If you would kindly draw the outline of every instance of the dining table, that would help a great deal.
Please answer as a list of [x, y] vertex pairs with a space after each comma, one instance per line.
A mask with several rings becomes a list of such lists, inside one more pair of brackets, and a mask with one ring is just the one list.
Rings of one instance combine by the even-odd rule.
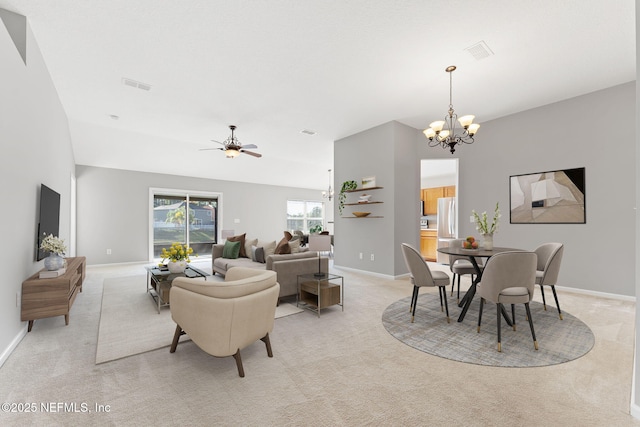
[[[462, 309], [461, 313], [458, 318], [458, 322], [462, 322], [476, 293], [477, 284], [481, 281], [483, 269], [479, 265], [476, 258], [484, 258], [489, 259], [494, 255], [501, 252], [516, 251], [522, 251], [522, 249], [503, 247], [494, 247], [491, 249], [485, 249], [481, 247], [477, 249], [466, 249], [462, 247], [454, 246], [442, 247], [437, 249], [438, 252], [449, 255], [462, 256], [467, 257], [473, 266], [476, 273], [472, 284], [458, 304]], [[511, 319], [503, 305], [502, 307], [502, 314], [509, 326], [513, 326]]]

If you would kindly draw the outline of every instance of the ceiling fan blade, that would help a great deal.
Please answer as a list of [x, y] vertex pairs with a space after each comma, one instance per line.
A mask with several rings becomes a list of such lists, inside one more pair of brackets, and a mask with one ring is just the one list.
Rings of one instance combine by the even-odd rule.
[[220, 142], [216, 140], [211, 140], [211, 141], [222, 145], [226, 145], [222, 142]]
[[262, 155], [258, 153], [249, 151], [242, 149], [243, 150], [239, 150], [243, 153], [245, 153], [258, 158], [262, 157]]
[[203, 151], [218, 150], [224, 150], [224, 148], [201, 148], [203, 149], [199, 149], [199, 151]]
[[256, 145], [252, 144], [248, 144], [246, 145], [242, 145], [242, 147], [243, 149], [248, 148], [252, 149], [259, 148]]

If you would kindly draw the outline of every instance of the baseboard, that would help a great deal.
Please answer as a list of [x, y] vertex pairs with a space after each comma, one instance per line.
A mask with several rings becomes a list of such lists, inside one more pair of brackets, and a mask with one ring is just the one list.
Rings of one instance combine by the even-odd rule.
[[26, 335], [28, 330], [28, 326], [26, 322], [23, 327], [14, 338], [9, 345], [0, 355], [0, 367], [2, 367], [5, 362], [9, 357], [21, 341]]
[[[352, 272], [359, 273], [376, 277], [391, 280], [395, 280], [396, 276], [388, 275], [369, 271], [356, 269], [353, 268], [336, 265], [334, 263], [333, 268], [347, 271]], [[403, 275], [401, 276], [397, 276], [399, 277], [405, 276]]]
[[558, 290], [566, 291], [567, 292], [581, 294], [599, 297], [613, 299], [621, 300], [625, 301], [636, 302], [636, 297], [610, 293], [588, 290], [570, 287], [556, 286], [554, 287]]

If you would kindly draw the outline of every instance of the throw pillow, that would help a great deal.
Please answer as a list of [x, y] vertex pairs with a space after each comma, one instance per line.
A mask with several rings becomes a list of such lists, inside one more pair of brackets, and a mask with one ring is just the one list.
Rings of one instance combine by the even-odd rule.
[[262, 247], [256, 247], [255, 254], [255, 261], [261, 263], [266, 263], [266, 259], [264, 253], [264, 248]]
[[241, 246], [241, 242], [239, 241], [231, 241], [227, 240], [224, 245], [222, 257], [225, 258], [230, 259], [234, 259], [238, 258]]
[[300, 252], [300, 241], [296, 239], [297, 240], [290, 240], [288, 243], [290, 247], [290, 252], [292, 253], [296, 253]]
[[275, 241], [266, 242], [260, 241], [259, 240], [257, 245], [258, 247], [262, 247], [264, 248], [264, 252], [265, 260], [269, 255], [273, 255], [275, 253], [276, 243]]
[[275, 250], [275, 254], [287, 254], [291, 253], [291, 250], [287, 240], [285, 236], [277, 245]]
[[246, 233], [244, 233], [244, 234], [227, 238], [227, 241], [234, 242], [240, 242], [239, 256], [242, 257], [247, 257], [245, 246], [245, 241]]
[[256, 246], [258, 240], [256, 239], [252, 239], [254, 240], [245, 240], [245, 245], [244, 243], [246, 257], [250, 259], [251, 255], [252, 246]]
[[291, 233], [287, 231], [284, 231], [284, 236], [288, 242], [289, 241], [293, 238], [293, 237]]

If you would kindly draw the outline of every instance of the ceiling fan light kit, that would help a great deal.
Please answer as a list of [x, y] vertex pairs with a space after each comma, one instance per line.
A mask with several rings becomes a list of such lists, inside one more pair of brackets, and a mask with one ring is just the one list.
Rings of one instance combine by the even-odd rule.
[[242, 145], [235, 136], [235, 132], [236, 126], [231, 124], [229, 127], [231, 130], [231, 134], [224, 142], [220, 142], [215, 140], [211, 140], [217, 143], [223, 145], [223, 148], [209, 148], [201, 149], [201, 151], [208, 150], [220, 150], [224, 151], [227, 158], [234, 158], [238, 157], [242, 153], [244, 153], [259, 158], [263, 156], [258, 153], [247, 150], [247, 148], [257, 148], [257, 146], [253, 144]]
[[[456, 66], [452, 65], [444, 69], [449, 74], [450, 80], [450, 102], [448, 112], [444, 120], [432, 122], [423, 132], [429, 141], [428, 143], [430, 147], [435, 147], [440, 146], [443, 148], [448, 148], [452, 154], [455, 152], [455, 146], [463, 143], [471, 145], [474, 141], [474, 136], [477, 132], [480, 126], [479, 124], [473, 122], [475, 115], [466, 115], [458, 118], [453, 108], [452, 99], [452, 73], [456, 70]], [[456, 134], [456, 120], [462, 128], [462, 134]]]

